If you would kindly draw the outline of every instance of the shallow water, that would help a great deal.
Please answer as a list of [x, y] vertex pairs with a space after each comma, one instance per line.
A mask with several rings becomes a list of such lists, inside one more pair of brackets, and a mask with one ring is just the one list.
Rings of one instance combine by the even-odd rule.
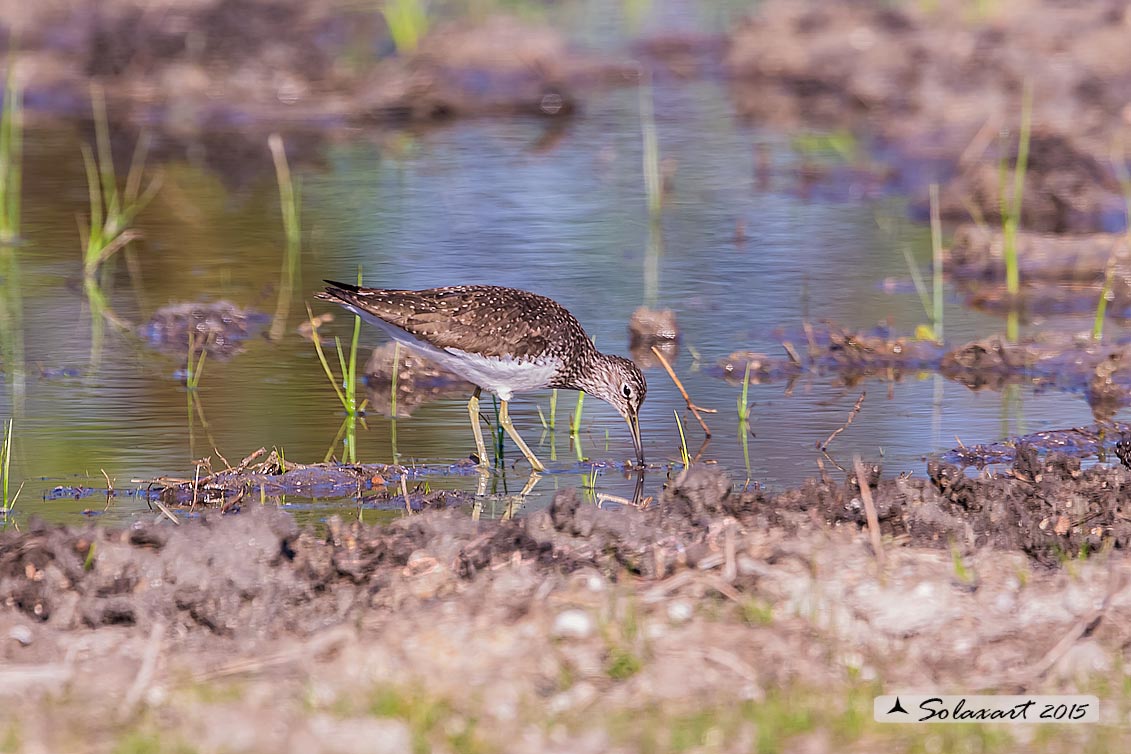
[[[283, 448], [288, 461], [316, 462], [331, 452], [343, 413], [309, 342], [296, 333], [307, 304], [338, 316], [329, 330], [346, 335], [349, 319], [312, 296], [322, 278], [352, 279], [361, 265], [367, 284], [411, 288], [463, 283], [489, 283], [526, 288], [553, 297], [573, 311], [604, 350], [627, 353], [626, 324], [634, 308], [645, 303], [675, 309], [683, 335], [677, 370], [697, 404], [719, 410], [707, 418], [715, 435], [701, 456], [726, 466], [735, 478], [776, 487], [795, 484], [818, 471], [816, 445], [843, 423], [862, 389], [868, 393], [859, 416], [829, 449], [846, 466], [854, 453], [884, 462], [886, 471], [924, 473], [924, 455], [956, 445], [993, 441], [1014, 433], [1085, 424], [1092, 416], [1080, 395], [976, 392], [934, 376], [845, 387], [830, 377], [750, 387], [753, 431], [744, 454], [736, 411], [739, 388], [717, 377], [716, 360], [739, 348], [783, 354], [775, 330], [822, 318], [862, 329], [884, 320], [905, 333], [927, 319], [911, 286], [887, 294], [883, 281], [908, 278], [902, 244], [925, 266], [930, 247], [925, 229], [906, 220], [905, 200], [846, 169], [841, 158], [735, 121], [721, 84], [657, 83], [654, 95], [660, 152], [672, 175], [659, 241], [650, 241], [642, 167], [638, 91], [627, 89], [597, 94], [559, 134], [538, 120], [474, 121], [424, 133], [337, 132], [293, 164], [301, 183], [304, 246], [300, 281], [281, 343], [253, 337], [240, 355], [206, 362], [195, 412], [177, 375], [185, 357], [155, 351], [134, 334], [106, 325], [100, 354], [92, 354], [92, 317], [82, 290], [76, 215], [85, 211], [86, 191], [74, 129], [34, 128], [27, 135], [26, 244], [17, 250], [19, 279], [6, 278], [6, 298], [22, 305], [26, 384], [21, 394], [14, 364], [5, 365], [0, 411], [16, 419], [11, 479], [25, 482], [16, 513], [76, 521], [84, 509], [103, 510], [105, 494], [44, 499], [59, 485], [106, 489], [103, 470], [122, 491], [159, 475], [192, 476], [195, 459], [221, 454], [233, 463], [260, 446]], [[206, 146], [161, 166], [165, 184], [137, 223], [146, 236], [136, 247], [134, 275], [121, 258], [111, 263], [104, 285], [114, 313], [135, 326], [170, 302], [227, 300], [271, 314], [275, 309], [283, 242], [276, 184], [263, 137], [263, 160], [224, 176], [212, 171]], [[511, 413], [519, 430], [550, 468], [528, 501], [543, 506], [556, 488], [582, 486], [590, 467], [578, 463], [565, 428], [575, 394], [560, 394], [557, 432], [543, 432], [536, 407], [548, 412], [548, 391], [516, 398]], [[396, 427], [401, 462], [446, 465], [467, 457], [473, 446], [463, 397], [427, 404]], [[649, 462], [678, 464], [680, 440], [672, 412], [685, 413], [683, 401], [662, 369], [649, 369], [649, 396], [640, 422]], [[633, 455], [626, 426], [611, 408], [591, 398], [584, 403], [582, 456], [616, 463]], [[947, 340], [956, 343], [1003, 330], [1002, 322], [947, 302]], [[358, 438], [360, 461], [393, 462], [389, 420], [371, 413]], [[100, 519], [118, 522], [153, 513], [140, 498], [119, 495]], [[597, 475], [597, 491], [630, 496], [634, 483], [613, 469]], [[829, 165], [836, 177], [809, 187], [799, 177], [803, 160]], [[301, 517], [317, 519], [355, 502], [313, 505], [287, 500]], [[475, 477], [432, 475], [429, 485], [475, 490]], [[704, 435], [687, 415], [683, 424], [693, 453]], [[644, 492], [658, 495], [666, 471], [649, 471]], [[362, 360], [383, 337], [366, 326]], [[1043, 326], [1083, 330], [1086, 321], [1057, 319]], [[511, 471], [505, 485], [513, 493], [525, 476]], [[769, 170], [758, 170], [759, 149], [769, 155]], [[520, 456], [507, 442], [507, 463]]]

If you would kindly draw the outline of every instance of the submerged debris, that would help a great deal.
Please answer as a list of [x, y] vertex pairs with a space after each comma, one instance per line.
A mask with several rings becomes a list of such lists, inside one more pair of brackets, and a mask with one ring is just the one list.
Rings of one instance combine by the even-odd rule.
[[679, 357], [679, 331], [675, 311], [668, 309], [657, 309], [641, 306], [633, 312], [628, 325], [630, 353], [634, 361], [643, 369], [658, 365], [658, 361], [650, 349], [656, 346], [670, 362]]
[[1118, 318], [1131, 318], [1131, 247], [1125, 233], [1096, 233], [1061, 235], [1020, 231], [1016, 240], [1019, 274], [1022, 284], [1018, 296], [1011, 296], [1005, 285], [1004, 237], [1001, 230], [974, 225], [963, 225], [955, 231], [951, 247], [946, 253], [947, 273], [956, 284], [967, 305], [994, 312], [1018, 310], [1027, 315], [1085, 314], [1094, 312], [1110, 272], [1111, 283], [1108, 295], [1107, 316]]
[[[1047, 332], [1016, 343], [997, 335], [951, 348], [929, 341], [895, 335], [884, 325], [869, 331], [853, 331], [829, 322], [807, 327], [798, 338], [782, 340], [787, 356], [772, 358], [760, 353], [738, 351], [717, 361], [718, 375], [732, 381], [742, 379], [747, 363], [751, 367], [750, 378], [753, 383], [796, 378], [803, 374], [834, 374], [850, 385], [866, 378], [899, 379], [931, 370], [972, 389], [998, 389], [1007, 384], [1027, 383], [1035, 387], [1084, 393], [1097, 419], [1109, 418], [1117, 408], [1131, 404], [1131, 370], [1122, 366], [1131, 363], [1131, 344], [1095, 342], [1092, 338]], [[803, 338], [808, 342], [804, 350], [796, 346]]]
[[[419, 510], [468, 504], [472, 496], [459, 491], [421, 489], [414, 480], [411, 488], [401, 480], [413, 479], [425, 473], [424, 469], [385, 464], [353, 464], [331, 463], [300, 464], [284, 460], [277, 451], [260, 448], [235, 466], [214, 472], [207, 459], [198, 464], [197, 473], [190, 477], [160, 477], [150, 481], [144, 491], [146, 498], [172, 508], [208, 509], [217, 508], [222, 512], [238, 511], [243, 505], [260, 503], [290, 495], [305, 499], [352, 498], [369, 507]], [[460, 474], [468, 469], [462, 464], [444, 470]], [[404, 498], [403, 490], [408, 490], [408, 500]]]
[[138, 327], [137, 333], [153, 347], [166, 352], [184, 355], [188, 353], [190, 337], [194, 346], [194, 352], [199, 354], [202, 349], [212, 355], [227, 357], [240, 353], [244, 347], [244, 341], [259, 334], [269, 321], [269, 316], [251, 309], [245, 309], [226, 301], [208, 303], [185, 303], [168, 305], [156, 311], [150, 321]]
[[[1121, 278], [1131, 276], [1131, 246], [1126, 233], [1093, 233], [1065, 235], [1025, 231], [1019, 231], [1015, 237], [1019, 276], [1024, 280], [1060, 283], [1102, 283], [1109, 265], [1114, 264], [1114, 273]], [[949, 277], [960, 281], [1000, 281], [1005, 279], [1004, 236], [1001, 229], [966, 223], [954, 230], [950, 248], [945, 251], [945, 268]]]

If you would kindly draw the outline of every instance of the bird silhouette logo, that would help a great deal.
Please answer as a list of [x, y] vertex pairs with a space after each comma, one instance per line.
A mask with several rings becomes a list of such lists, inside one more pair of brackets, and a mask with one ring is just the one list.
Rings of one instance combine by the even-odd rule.
[[904, 714], [910, 714], [902, 705], [899, 697], [897, 696], [894, 704], [891, 709], [889, 709], [887, 714], [892, 714], [898, 712]]

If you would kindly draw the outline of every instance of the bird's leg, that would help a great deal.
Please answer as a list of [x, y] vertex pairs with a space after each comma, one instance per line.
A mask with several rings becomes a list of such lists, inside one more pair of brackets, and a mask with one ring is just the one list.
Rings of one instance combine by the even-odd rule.
[[479, 466], [485, 469], [489, 467], [488, 459], [480, 426], [479, 397], [481, 393], [481, 388], [476, 387], [473, 394], [468, 403], [468, 409], [474, 434], [479, 462]]
[[536, 470], [532, 470], [526, 483], [519, 494], [519, 499], [524, 499], [532, 490], [537, 483], [541, 479], [541, 475]]
[[509, 416], [508, 401], [502, 400], [499, 416], [499, 423], [511, 437], [527, 459], [535, 471], [544, 471], [545, 467], [537, 458], [518, 434], [513, 425]]

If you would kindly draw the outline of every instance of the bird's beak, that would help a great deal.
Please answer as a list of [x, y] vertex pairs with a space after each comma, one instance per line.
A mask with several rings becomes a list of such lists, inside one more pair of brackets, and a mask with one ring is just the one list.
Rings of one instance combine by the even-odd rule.
[[630, 412], [625, 418], [629, 426], [633, 441], [638, 461], [638, 466], [643, 467], [645, 463], [641, 437], [640, 432], [638, 415], [634, 412]]

